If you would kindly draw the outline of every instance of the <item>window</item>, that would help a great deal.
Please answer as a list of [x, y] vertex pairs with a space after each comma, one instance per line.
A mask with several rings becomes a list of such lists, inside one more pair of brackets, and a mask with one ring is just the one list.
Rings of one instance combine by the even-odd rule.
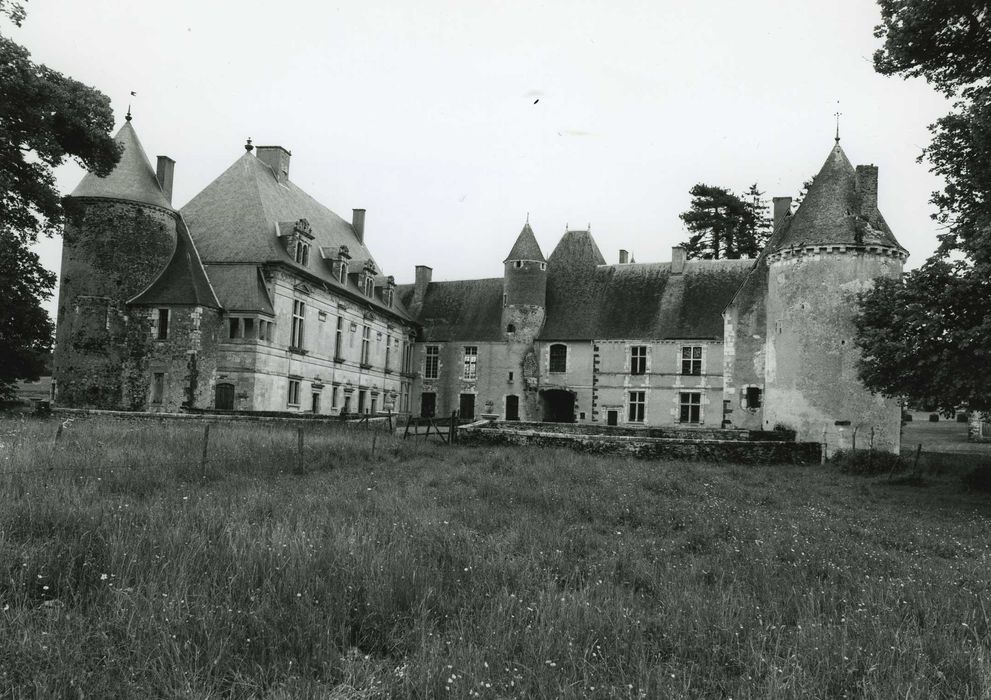
[[390, 371], [390, 360], [392, 341], [392, 335], [387, 335], [386, 339], [385, 350], [385, 354], [384, 367], [386, 371]]
[[157, 340], [165, 340], [168, 338], [169, 322], [169, 309], [157, 309], [158, 316], [157, 319]]
[[243, 321], [243, 337], [250, 339], [254, 336], [254, 319], [250, 318], [244, 318]]
[[466, 346], [464, 349], [464, 364], [463, 379], [468, 380], [475, 380], [477, 377], [477, 346]]
[[335, 410], [338, 406], [339, 391], [339, 387], [333, 385], [331, 396], [331, 408]]
[[681, 375], [687, 375], [698, 376], [702, 374], [702, 346], [697, 345], [693, 346], [683, 346], [681, 353]]
[[233, 317], [229, 319], [229, 339], [235, 339], [240, 337], [240, 318]]
[[366, 276], [364, 286], [364, 291], [365, 295], [370, 297], [373, 295], [374, 287], [374, 279], [370, 276]]
[[561, 373], [566, 372], [567, 366], [567, 346], [563, 344], [552, 344], [549, 350], [549, 371], [552, 373]]
[[342, 284], [346, 284], [348, 272], [348, 265], [347, 261], [342, 259], [340, 265], [340, 271], [339, 280]]
[[358, 413], [361, 414], [365, 413], [365, 409], [367, 392], [366, 390], [360, 390], [358, 400]]
[[296, 242], [294, 253], [294, 261], [302, 266], [306, 266], [308, 262], [309, 244], [301, 240]]
[[743, 398], [743, 407], [746, 408], [753, 409], [760, 408], [762, 404], [762, 391], [760, 387], [752, 386], [745, 387], [745, 392]]
[[158, 372], [153, 375], [151, 399], [151, 403], [156, 404], [162, 403], [163, 399], [165, 373]]
[[641, 375], [646, 374], [647, 368], [647, 346], [631, 346], [631, 356], [630, 373], [633, 375]]
[[682, 392], [679, 394], [680, 414], [680, 422], [685, 423], [696, 424], [701, 423], [701, 392]]
[[271, 323], [267, 321], [263, 320], [258, 320], [258, 340], [270, 340], [270, 329]]
[[293, 312], [291, 329], [290, 348], [302, 349], [303, 345], [304, 333], [305, 305], [302, 301], [293, 300]]
[[425, 352], [424, 379], [437, 379], [439, 375], [439, 346], [433, 345], [425, 347]]
[[373, 396], [372, 395], [371, 400], [370, 413], [373, 415], [377, 415], [377, 397]]
[[646, 400], [644, 391], [634, 391], [629, 393], [629, 409], [628, 418], [629, 422], [643, 423], [645, 419], [645, 410]]
[[517, 330], [514, 324], [510, 323], [511, 324], [507, 324], [506, 331], [508, 333], [513, 333]]
[[287, 403], [291, 406], [299, 406], [300, 388], [300, 381], [297, 379], [290, 379], [288, 383], [288, 392]]
[[316, 414], [320, 412], [320, 393], [315, 390], [312, 394], [312, 413]]
[[343, 326], [343, 318], [338, 315], [336, 325], [335, 345], [334, 352], [335, 358], [342, 358]]
[[364, 325], [362, 329], [361, 352], [361, 365], [369, 365], [370, 328], [370, 326]]

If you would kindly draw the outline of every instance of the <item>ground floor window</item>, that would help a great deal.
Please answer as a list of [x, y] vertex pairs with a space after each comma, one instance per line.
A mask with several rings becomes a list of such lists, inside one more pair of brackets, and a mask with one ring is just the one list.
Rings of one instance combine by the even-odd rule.
[[296, 379], [290, 379], [288, 385], [288, 392], [287, 403], [291, 406], [298, 406], [300, 398], [300, 381]]
[[679, 396], [680, 412], [680, 422], [695, 424], [701, 423], [701, 392], [681, 392]]
[[312, 411], [315, 415], [320, 412], [320, 393], [315, 390], [312, 394]]
[[156, 404], [161, 404], [163, 400], [165, 373], [158, 372], [153, 374], [153, 378], [151, 396], [151, 403]]
[[629, 409], [628, 418], [629, 422], [644, 422], [645, 418], [645, 412], [646, 400], [644, 391], [633, 391], [629, 393]]
[[752, 386], [746, 386], [743, 398], [743, 408], [753, 409], [760, 408], [762, 404], [762, 391], [760, 387]]
[[338, 406], [339, 392], [339, 387], [333, 385], [331, 396], [331, 408], [335, 410]]

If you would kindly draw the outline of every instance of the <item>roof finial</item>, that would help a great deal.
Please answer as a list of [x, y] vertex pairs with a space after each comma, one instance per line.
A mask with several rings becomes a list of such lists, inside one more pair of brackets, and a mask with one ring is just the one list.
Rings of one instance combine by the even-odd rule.
[[529, 224], [529, 212], [527, 212], [526, 215], [526, 224]]
[[[838, 144], [840, 140], [839, 127], [839, 119], [842, 114], [838, 109], [834, 114], [836, 119], [836, 123], [835, 142]], [[837, 106], [839, 106], [839, 100], [837, 100]]]
[[[129, 100], [127, 112], [125, 118], [128, 123], [132, 120], [131, 109], [131, 104]], [[137, 95], [135, 91], [130, 91], [130, 95], [133, 97]]]
[[248, 137], [244, 147], [247, 152], [251, 152], [253, 150], [254, 146], [252, 145], [252, 141], [251, 137]]

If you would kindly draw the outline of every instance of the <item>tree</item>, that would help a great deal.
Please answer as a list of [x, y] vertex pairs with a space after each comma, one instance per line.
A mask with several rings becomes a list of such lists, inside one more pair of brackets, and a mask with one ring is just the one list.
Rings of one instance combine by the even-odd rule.
[[937, 210], [933, 217], [944, 228], [937, 251], [920, 269], [908, 273], [900, 280], [885, 280], [859, 296], [857, 345], [863, 350], [859, 373], [867, 386], [874, 391], [928, 403], [948, 414], [961, 405], [984, 411], [991, 410], [991, 380], [987, 377], [991, 358], [991, 177], [991, 31], [991, 14], [985, 1], [879, 0], [883, 21], [874, 34], [885, 43], [874, 55], [875, 68], [880, 74], [923, 78], [942, 93], [955, 99], [953, 111], [929, 127], [934, 138], [918, 160], [928, 160], [931, 171], [943, 177], [946, 186], [930, 198]]
[[[119, 161], [120, 151], [110, 134], [114, 119], [107, 96], [47, 67], [31, 62], [28, 50], [0, 35], [0, 256], [0, 382], [0, 398], [10, 398], [15, 379], [35, 376], [41, 366], [37, 360], [50, 350], [52, 325], [39, 302], [51, 296], [56, 277], [44, 269], [30, 248], [40, 234], [49, 236], [59, 231], [64, 216], [52, 169], [71, 158], [98, 175], [107, 175]], [[19, 27], [24, 18], [23, 5], [0, 0], [0, 12]]]
[[756, 257], [766, 242], [771, 230], [771, 224], [763, 197], [756, 184], [752, 185], [743, 200], [726, 188], [699, 183], [689, 190], [692, 197], [690, 208], [679, 216], [691, 234], [688, 240], [682, 243], [689, 258], [725, 258]]

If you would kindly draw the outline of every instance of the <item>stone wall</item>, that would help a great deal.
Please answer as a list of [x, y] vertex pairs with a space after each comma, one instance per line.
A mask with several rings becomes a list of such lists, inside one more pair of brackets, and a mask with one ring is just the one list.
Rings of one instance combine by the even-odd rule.
[[[169, 312], [169, 325], [168, 338], [159, 340], [155, 337], [152, 319], [157, 313], [157, 309], [143, 310], [148, 316], [148, 324], [150, 345], [146, 361], [139, 366], [133, 366], [129, 369], [137, 378], [130, 405], [137, 410], [175, 412], [184, 407], [205, 408], [212, 407], [216, 380], [218, 337], [223, 329], [221, 315], [218, 310], [199, 307], [170, 307]], [[156, 375], [162, 375], [161, 396], [155, 396]]]

